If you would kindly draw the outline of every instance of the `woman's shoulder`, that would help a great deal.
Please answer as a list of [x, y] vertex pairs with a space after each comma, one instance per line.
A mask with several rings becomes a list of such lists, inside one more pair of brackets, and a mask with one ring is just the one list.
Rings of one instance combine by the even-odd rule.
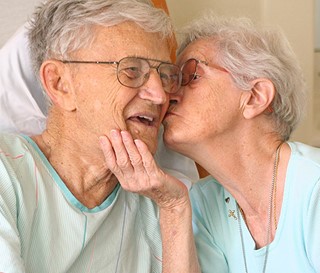
[[292, 154], [292, 158], [302, 161], [304, 161], [307, 163], [316, 165], [320, 166], [320, 148], [318, 147], [310, 146], [310, 145], [299, 142], [288, 142], [289, 145], [291, 149]]
[[315, 185], [319, 183], [320, 177], [320, 149], [309, 145], [297, 142], [289, 142], [291, 150], [291, 156], [288, 164], [287, 175], [287, 181], [291, 181], [291, 182], [297, 190], [306, 191], [312, 189]]
[[221, 186], [217, 180], [213, 177], [210, 175], [209, 175], [205, 177], [200, 179], [192, 185], [192, 188], [202, 188], [211, 187], [215, 187], [219, 185]]
[[209, 175], [209, 176], [206, 177], [201, 179], [192, 185], [191, 189], [190, 190], [190, 196], [192, 200], [215, 200], [220, 196], [225, 196], [226, 194], [225, 190], [217, 180], [213, 177]]

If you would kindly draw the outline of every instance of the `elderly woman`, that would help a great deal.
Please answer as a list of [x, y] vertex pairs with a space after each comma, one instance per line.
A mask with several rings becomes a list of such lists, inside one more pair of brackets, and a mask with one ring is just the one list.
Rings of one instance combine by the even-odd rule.
[[32, 58], [35, 70], [40, 77], [47, 98], [51, 104], [46, 128], [41, 134], [31, 136], [4, 134], [0, 136], [0, 248], [1, 252], [0, 272], [12, 273], [23, 272], [41, 273], [48, 272], [111, 272], [118, 273], [137, 272], [142, 273], [159, 272], [194, 272], [198, 269], [191, 226], [191, 207], [186, 186], [176, 179], [152, 188], [146, 186], [133, 188], [134, 193], [123, 190], [131, 180], [119, 181], [125, 186], [121, 188], [119, 182], [105, 163], [105, 157], [99, 145], [99, 135], [108, 135], [113, 128], [130, 131], [135, 138], [142, 139], [153, 154], [156, 150], [159, 128], [169, 104], [169, 95], [180, 87], [180, 68], [170, 62], [170, 47], [168, 42], [172, 37], [172, 25], [167, 15], [161, 10], [154, 8], [148, 0], [48, 0], [36, 9], [29, 34]]
[[[287, 40], [280, 32], [267, 29], [259, 29], [246, 19], [228, 19], [208, 16], [191, 24], [179, 51], [178, 60], [183, 76], [181, 89], [176, 93], [171, 95], [171, 105], [164, 120], [165, 130], [165, 141], [169, 147], [192, 158], [206, 169], [211, 175], [194, 185], [190, 194], [192, 199], [194, 232], [202, 271], [220, 273], [275, 272], [320, 272], [320, 150], [301, 143], [289, 141], [290, 135], [297, 125], [304, 110], [305, 88], [301, 71]], [[139, 153], [146, 166], [151, 165], [144, 153]], [[169, 179], [158, 171], [158, 181]], [[132, 150], [127, 153], [132, 157]]]

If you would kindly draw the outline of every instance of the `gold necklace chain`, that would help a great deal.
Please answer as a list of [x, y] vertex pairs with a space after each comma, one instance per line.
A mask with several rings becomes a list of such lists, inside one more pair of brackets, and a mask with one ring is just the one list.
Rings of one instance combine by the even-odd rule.
[[[280, 150], [283, 143], [281, 143], [277, 148], [276, 150], [276, 154], [273, 166], [273, 170], [271, 190], [269, 206], [267, 231], [266, 248], [265, 256], [262, 273], [265, 273], [268, 257], [269, 252], [270, 232], [271, 234], [272, 210], [273, 210], [275, 230], [277, 229], [276, 203], [277, 181], [278, 170], [280, 154]], [[248, 269], [247, 265], [245, 249], [243, 234], [240, 216], [240, 212], [241, 210], [241, 215], [244, 222], [245, 222], [245, 216], [243, 211], [240, 207], [238, 203], [236, 203], [237, 217], [238, 218], [239, 230], [241, 241], [243, 258], [244, 262], [245, 272], [248, 273]]]
[[274, 227], [276, 231], [277, 229], [277, 206], [276, 208], [277, 202], [276, 203], [277, 193], [277, 185], [278, 169], [280, 158], [280, 152], [283, 142], [277, 147], [276, 153], [276, 157], [275, 160], [273, 176], [274, 183], [273, 198], [273, 207], [274, 223]]

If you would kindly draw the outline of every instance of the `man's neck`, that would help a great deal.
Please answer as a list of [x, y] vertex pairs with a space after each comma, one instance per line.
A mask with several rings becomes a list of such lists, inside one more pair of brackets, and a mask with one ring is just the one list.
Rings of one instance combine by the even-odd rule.
[[32, 138], [47, 158], [50, 163], [59, 175], [62, 180], [75, 197], [85, 206], [89, 208], [93, 208], [101, 204], [112, 192], [118, 183], [116, 177], [105, 167], [103, 154], [98, 145], [98, 141], [91, 141], [93, 145], [89, 145], [90, 141], [88, 138], [86, 141], [86, 145], [81, 145], [82, 142], [67, 136], [62, 132], [58, 132], [49, 129], [44, 131], [41, 135], [31, 137]]

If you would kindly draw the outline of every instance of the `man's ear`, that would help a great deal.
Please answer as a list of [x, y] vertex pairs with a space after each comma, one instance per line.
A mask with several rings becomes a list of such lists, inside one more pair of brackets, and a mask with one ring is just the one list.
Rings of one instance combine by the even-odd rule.
[[46, 60], [42, 65], [40, 69], [40, 77], [44, 88], [47, 94], [51, 99], [54, 104], [67, 111], [72, 111], [76, 109], [75, 98], [75, 94], [73, 89], [73, 85], [71, 83], [71, 77], [70, 72], [62, 62], [54, 60]]
[[272, 111], [271, 104], [274, 98], [276, 90], [272, 82], [268, 79], [261, 78], [263, 79], [257, 79], [252, 82], [252, 89], [246, 94], [244, 94], [244, 100], [240, 103], [242, 103], [243, 114], [244, 118], [249, 119], [259, 115], [265, 111]]

